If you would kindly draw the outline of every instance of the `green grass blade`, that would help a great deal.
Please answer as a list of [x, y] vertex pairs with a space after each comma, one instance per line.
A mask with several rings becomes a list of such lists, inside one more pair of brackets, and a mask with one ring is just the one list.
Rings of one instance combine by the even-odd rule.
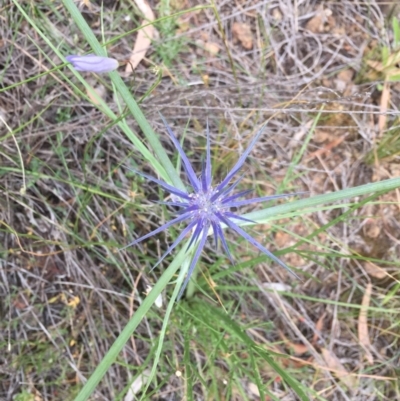
[[154, 359], [153, 365], [145, 388], [141, 400], [145, 399], [147, 390], [151, 384], [151, 382], [156, 373], [156, 371], [163, 347], [165, 335], [167, 330], [170, 316], [177, 297], [186, 275], [188, 269], [190, 264], [191, 258], [189, 253], [183, 263], [172, 295], [169, 301], [167, 309], [164, 317], [163, 322], [162, 328], [160, 332], [158, 344]]
[[[394, 178], [374, 183], [371, 183], [360, 186], [339, 191], [311, 197], [279, 205], [245, 214], [243, 217], [255, 221], [259, 224], [263, 224], [275, 218], [280, 218], [283, 214], [314, 206], [320, 205], [369, 194], [376, 192], [386, 192], [400, 187], [400, 178]], [[243, 226], [254, 225], [254, 223], [243, 222], [239, 225]]]
[[[302, 401], [309, 401], [309, 396], [308, 398], [303, 389], [304, 386], [282, 368], [274, 360], [271, 354], [258, 346], [246, 333], [242, 327], [228, 316], [229, 315], [219, 309], [207, 304], [208, 313], [213, 315], [216, 320], [223, 324], [225, 330], [238, 337], [239, 340], [248, 347], [250, 351], [253, 351], [262, 357], [281, 377], [292, 389]], [[196, 300], [196, 302], [201, 308], [205, 308], [205, 305]]]
[[319, 121], [322, 114], [323, 106], [317, 115], [314, 119], [312, 124], [310, 128], [308, 129], [308, 133], [303, 141], [301, 148], [295, 153], [283, 180], [278, 190], [279, 194], [281, 192], [280, 188], [285, 189], [289, 183], [292, 179], [295, 168], [300, 162], [305, 153], [312, 138], [314, 134], [315, 129]]
[[[161, 163], [174, 186], [183, 190], [185, 189], [185, 187], [157, 136], [148, 122], [134, 98], [118, 73], [114, 71], [109, 74], [114, 85], [142, 130], [149, 144]], [[83, 34], [85, 38], [93, 50], [97, 55], [106, 56], [106, 53], [80, 12], [73, 0], [63, 0], [64, 5], [71, 15], [74, 21]]]
[[192, 364], [190, 360], [190, 349], [191, 351], [190, 343], [191, 337], [189, 333], [190, 329], [190, 323], [187, 323], [186, 328], [184, 334], [184, 354], [183, 361], [185, 368], [184, 372], [186, 384], [186, 395], [187, 401], [194, 401], [193, 396], [193, 369]]
[[159, 295], [171, 280], [176, 272], [182, 265], [187, 254], [186, 253], [186, 247], [183, 247], [174, 260], [159, 279], [151, 291], [137, 310], [106, 354], [75, 399], [75, 401], [86, 401], [93, 392], [109, 368], [115, 361], [118, 355], [137, 327], [149, 310]]
[[[78, 92], [78, 94], [91, 103], [100, 110], [108, 117], [110, 118], [113, 124], [117, 124], [120, 128], [131, 141], [144, 158], [148, 161], [161, 177], [168, 182], [172, 182], [172, 181], [162, 165], [153, 155], [141, 141], [133, 132], [127, 124], [125, 120], [124, 116], [117, 117], [113, 111], [108, 106], [93, 90], [81, 76], [78, 72], [71, 68], [73, 72], [88, 92], [90, 92], [95, 99], [97, 103], [95, 104], [89, 99], [87, 95], [78, 89], [61, 70], [60, 74], [65, 81]], [[64, 57], [40, 29], [32, 18], [30, 18], [21, 6], [16, 0], [13, 0], [16, 6], [24, 17], [27, 20], [46, 43], [60, 58]], [[47, 60], [51, 63], [51, 59], [38, 46], [38, 49]], [[58, 66], [54, 69], [50, 70], [46, 74], [57, 69], [62, 68]]]

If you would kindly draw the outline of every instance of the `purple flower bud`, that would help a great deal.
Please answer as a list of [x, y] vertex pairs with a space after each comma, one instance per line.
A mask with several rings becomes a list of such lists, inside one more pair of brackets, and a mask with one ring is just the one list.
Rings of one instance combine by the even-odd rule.
[[118, 68], [119, 64], [117, 60], [113, 58], [98, 56], [92, 54], [82, 56], [74, 55], [70, 55], [66, 56], [66, 60], [71, 63], [74, 68], [78, 71], [83, 71], [99, 73], [103, 73], [112, 71]]

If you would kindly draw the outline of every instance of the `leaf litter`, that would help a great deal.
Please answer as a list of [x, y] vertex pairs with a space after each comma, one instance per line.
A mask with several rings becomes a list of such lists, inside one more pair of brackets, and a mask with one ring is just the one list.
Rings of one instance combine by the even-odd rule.
[[146, 0], [135, 0], [136, 5], [143, 14], [145, 18], [142, 22], [141, 26], [138, 32], [136, 39], [129, 61], [126, 66], [125, 73], [128, 75], [132, 73], [144, 58], [156, 34], [156, 30], [153, 24], [151, 24], [155, 19], [154, 13], [150, 6]]

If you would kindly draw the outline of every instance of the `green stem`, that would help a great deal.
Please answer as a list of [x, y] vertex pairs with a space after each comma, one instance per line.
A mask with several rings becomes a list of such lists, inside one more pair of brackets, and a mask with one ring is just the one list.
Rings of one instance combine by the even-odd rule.
[[93, 392], [110, 367], [115, 361], [117, 357], [143, 318], [148, 312], [158, 296], [166, 286], [170, 282], [177, 270], [181, 267], [186, 255], [186, 249], [184, 246], [174, 260], [156, 283], [152, 290], [146, 297], [143, 302], [134, 314], [118, 337], [108, 351], [75, 399], [75, 401], [86, 401]]
[[[142, 112], [137, 103], [118, 73], [114, 71], [110, 73], [111, 80], [143, 132], [149, 144], [161, 163], [174, 186], [185, 191], [185, 187], [157, 136]], [[74, 21], [83, 34], [86, 40], [97, 55], [106, 56], [106, 53], [89, 26], [82, 16], [79, 10], [73, 0], [63, 0], [63, 3], [71, 15]]]

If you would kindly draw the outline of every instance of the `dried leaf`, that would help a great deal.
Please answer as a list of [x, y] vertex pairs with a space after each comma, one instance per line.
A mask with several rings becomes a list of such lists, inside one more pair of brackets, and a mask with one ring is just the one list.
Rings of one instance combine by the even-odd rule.
[[316, 157], [320, 157], [323, 155], [329, 154], [332, 150], [333, 149], [338, 146], [343, 142], [346, 137], [346, 135], [342, 135], [344, 136], [339, 137], [332, 141], [328, 143], [323, 147], [312, 153], [306, 158], [306, 161], [310, 161]]
[[0, 127], [2, 127], [2, 125], [6, 125], [7, 123], [8, 118], [7, 117], [8, 115], [5, 109], [1, 107], [0, 108]]
[[378, 127], [379, 137], [383, 137], [382, 136], [385, 130], [387, 119], [387, 110], [390, 103], [390, 99], [391, 95], [390, 86], [389, 82], [385, 80], [383, 87], [380, 104], [380, 112], [378, 118]]
[[371, 262], [367, 261], [366, 261], [364, 265], [364, 267], [367, 273], [371, 276], [378, 279], [382, 279], [386, 277], [387, 275], [386, 271], [382, 268]]
[[139, 30], [133, 50], [129, 61], [126, 66], [125, 72], [128, 74], [132, 73], [133, 71], [142, 60], [144, 58], [153, 38], [155, 35], [155, 29], [153, 25], [146, 25], [150, 22], [154, 21], [155, 17], [153, 11], [145, 0], [135, 0], [136, 4], [145, 17], [147, 19], [142, 22], [142, 29]]
[[79, 5], [80, 7], [84, 7], [85, 5], [91, 12], [92, 8], [92, 3], [91, 5], [90, 0], [80, 0]]
[[[161, 308], [163, 304], [163, 301], [162, 294], [159, 294], [156, 299], [154, 303], [157, 308]], [[153, 288], [152, 286], [148, 285], [146, 287], [146, 295], [148, 295], [151, 291]]]
[[309, 131], [312, 125], [312, 120], [311, 120], [306, 123], [302, 125], [294, 135], [290, 141], [288, 145], [288, 147], [297, 147], [304, 137]]
[[308, 352], [308, 348], [306, 345], [302, 344], [297, 344], [292, 342], [286, 338], [284, 334], [280, 331], [280, 336], [285, 343], [286, 346], [291, 349], [294, 354], [297, 355], [302, 355]]
[[278, 247], [283, 247], [288, 245], [291, 239], [291, 236], [287, 233], [278, 231], [275, 236], [275, 243], [276, 243]]
[[354, 70], [352, 69], [345, 69], [338, 73], [337, 78], [338, 79], [346, 83], [350, 83], [352, 80], [354, 76]]
[[324, 319], [326, 315], [326, 312], [324, 312], [320, 317], [317, 322], [315, 326], [315, 332], [312, 340], [312, 344], [314, 344], [318, 341], [319, 337], [319, 333], [321, 333], [323, 328], [324, 323]]
[[262, 287], [268, 290], [277, 291], [289, 291], [291, 290], [291, 286], [287, 284], [277, 282], [273, 282], [269, 283], [270, 282], [264, 282], [263, 284], [262, 282]]
[[272, 16], [274, 19], [278, 21], [282, 21], [283, 16], [279, 8], [280, 7], [275, 7], [272, 11]]
[[385, 67], [382, 62], [377, 61], [367, 60], [366, 62], [370, 67], [379, 72], [384, 72], [382, 71], [386, 68]]
[[29, 307], [29, 303], [27, 298], [29, 297], [29, 293], [25, 294], [18, 294], [18, 295], [14, 301], [13, 299], [13, 305], [16, 309], [21, 310], [26, 308]]
[[248, 385], [248, 389], [249, 391], [253, 396], [260, 397], [260, 393], [258, 387], [255, 383], [250, 382]]
[[232, 33], [235, 39], [237, 39], [242, 45], [245, 49], [249, 50], [253, 48], [253, 38], [250, 26], [244, 23], [234, 22], [232, 28]]
[[352, 93], [352, 90], [353, 82], [352, 82], [354, 74], [354, 70], [350, 69], [345, 69], [347, 70], [342, 70], [337, 76], [337, 77], [334, 81], [335, 87], [337, 91], [342, 92], [347, 95]]
[[34, 397], [34, 401], [43, 401], [43, 399], [41, 395], [37, 393], [36, 393]]
[[316, 129], [312, 138], [315, 143], [319, 144], [324, 142], [332, 138], [332, 134], [328, 131], [325, 131], [320, 129]]
[[390, 76], [397, 75], [400, 71], [396, 66], [400, 61], [400, 51], [398, 51], [391, 54], [384, 63], [379, 61], [371, 60], [367, 60], [366, 63], [376, 71], [384, 73], [387, 77]]
[[145, 370], [145, 371], [133, 381], [127, 393], [124, 398], [124, 401], [132, 401], [136, 399], [136, 394], [140, 391], [141, 391], [142, 387], [145, 386], [150, 375], [150, 371], [149, 370]]
[[101, 99], [105, 100], [107, 95], [107, 91], [104, 85], [100, 84], [95, 87], [88, 88], [87, 87], [86, 92], [89, 98], [93, 103], [93, 104], [97, 105], [101, 104]]
[[295, 355], [302, 355], [308, 352], [308, 348], [306, 345], [302, 344], [298, 344], [290, 342], [288, 345], [291, 349]]
[[363, 226], [363, 234], [368, 237], [372, 239], [377, 239], [381, 232], [381, 229], [379, 223], [376, 219], [367, 219], [366, 221], [365, 219], [365, 223]]
[[358, 335], [360, 344], [362, 345], [365, 351], [367, 360], [371, 364], [373, 364], [373, 357], [370, 351], [371, 344], [369, 336], [367, 316], [372, 290], [372, 284], [368, 283], [366, 287], [361, 306], [358, 322]]
[[204, 44], [204, 49], [209, 53], [214, 56], [217, 55], [220, 49], [217, 43], [212, 42], [208, 42]]
[[305, 27], [305, 29], [306, 29], [314, 33], [316, 33], [323, 32], [324, 28], [323, 24], [324, 20], [324, 17], [322, 13], [319, 13], [316, 15], [308, 21]]
[[344, 385], [350, 389], [354, 389], [357, 383], [355, 377], [350, 375], [335, 354], [327, 349], [323, 348], [322, 347], [321, 352], [322, 356], [327, 366]]

